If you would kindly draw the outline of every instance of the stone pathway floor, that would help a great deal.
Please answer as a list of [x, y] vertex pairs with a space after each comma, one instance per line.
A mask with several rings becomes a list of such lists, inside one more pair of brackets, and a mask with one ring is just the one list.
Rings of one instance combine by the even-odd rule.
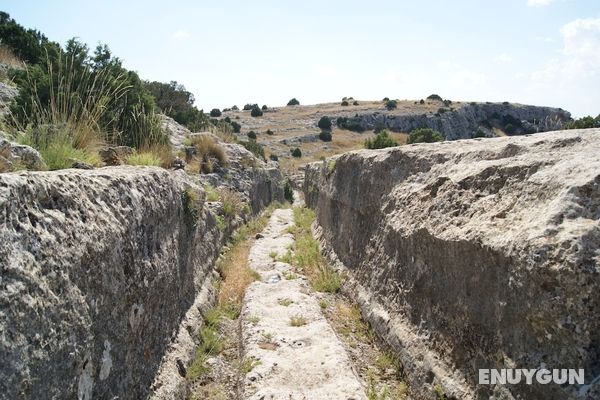
[[321, 311], [318, 299], [312, 291], [306, 278], [294, 272], [289, 264], [275, 260], [280, 256], [284, 255], [294, 240], [288, 230], [293, 224], [293, 211], [289, 209], [279, 209], [274, 211], [267, 226], [250, 250], [248, 265], [260, 275], [260, 280], [251, 284], [246, 293], [242, 313], [242, 338], [245, 354], [242, 370], [245, 375], [244, 388], [245, 398], [255, 400], [312, 400], [317, 399], [366, 400], [365, 394], [345, 349]]

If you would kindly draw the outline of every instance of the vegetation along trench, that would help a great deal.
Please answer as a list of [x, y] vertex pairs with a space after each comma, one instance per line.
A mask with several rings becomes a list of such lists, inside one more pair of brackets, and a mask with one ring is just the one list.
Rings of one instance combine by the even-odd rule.
[[239, 230], [219, 262], [220, 275], [218, 305], [204, 314], [204, 326], [200, 331], [199, 343], [194, 361], [187, 371], [189, 399], [312, 399], [329, 398], [352, 399], [407, 399], [408, 388], [402, 381], [402, 366], [396, 357], [380, 348], [370, 327], [362, 318], [358, 306], [340, 292], [344, 278], [330, 268], [321, 254], [318, 243], [310, 231], [315, 213], [296, 200], [293, 207], [274, 205]]

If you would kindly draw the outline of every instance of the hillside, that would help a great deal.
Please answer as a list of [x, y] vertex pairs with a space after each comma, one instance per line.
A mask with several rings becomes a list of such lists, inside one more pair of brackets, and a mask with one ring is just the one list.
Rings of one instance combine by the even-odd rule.
[[[250, 110], [224, 110], [221, 119], [228, 118], [241, 124], [240, 139], [247, 139], [248, 132], [253, 131], [257, 134], [257, 141], [266, 147], [266, 154], [275, 154], [279, 159], [282, 168], [288, 171], [296, 170], [298, 166], [346, 151], [363, 148], [365, 140], [373, 136], [374, 130], [388, 129], [399, 143], [404, 144], [410, 131], [417, 128], [432, 128], [442, 133], [447, 140], [524, 134], [559, 129], [570, 119], [570, 114], [562, 109], [505, 103], [485, 103], [454, 101], [434, 99], [420, 100], [396, 100], [396, 108], [387, 110], [385, 101], [363, 101], [350, 98], [347, 106], [336, 103], [265, 108], [262, 116], [252, 117]], [[326, 142], [319, 139], [318, 120], [324, 116], [330, 117], [332, 124], [332, 142]], [[300, 148], [303, 157], [295, 158], [290, 155], [290, 150], [296, 147]], [[345, 119], [340, 127], [339, 118]]]

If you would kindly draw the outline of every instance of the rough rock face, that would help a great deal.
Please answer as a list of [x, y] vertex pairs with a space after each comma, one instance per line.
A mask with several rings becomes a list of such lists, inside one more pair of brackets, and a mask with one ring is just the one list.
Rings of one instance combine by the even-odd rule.
[[172, 118], [162, 114], [163, 121], [162, 126], [169, 136], [170, 141], [174, 148], [179, 149], [183, 148], [183, 142], [186, 137], [190, 135], [190, 130], [178, 123]]
[[[304, 189], [308, 205], [317, 209], [318, 232], [327, 251], [340, 268], [349, 271], [349, 290], [355, 295], [375, 329], [400, 355], [416, 398], [435, 398], [433, 387], [439, 384], [449, 397], [487, 399], [492, 395], [499, 399], [588, 399], [599, 391], [596, 377], [600, 374], [600, 222], [600, 129], [553, 132], [521, 137], [469, 140], [346, 153], [334, 160], [308, 165]], [[539, 385], [491, 386], [477, 385], [479, 368], [584, 368], [586, 386]]]
[[[192, 304], [197, 308], [200, 297], [208, 302], [214, 261], [224, 238], [204, 200], [203, 188], [195, 185], [183, 171], [171, 172], [158, 168], [142, 167], [114, 167], [88, 171], [72, 170], [0, 174], [0, 341], [0, 399], [29, 398], [105, 398], [136, 399], [148, 397], [157, 369], [169, 371], [177, 367], [173, 358], [168, 366], [160, 362], [171, 349], [172, 341], [181, 337], [181, 322], [189, 317]], [[182, 353], [194, 353], [192, 343], [183, 344]], [[197, 198], [186, 196], [189, 191], [197, 193]], [[159, 390], [160, 380], [151, 390]]]
[[44, 162], [39, 152], [32, 147], [11, 142], [8, 140], [1, 137], [4, 133], [0, 132], [0, 173], [13, 171], [18, 168], [24, 169], [24, 168], [36, 170], [45, 169], [46, 167]]
[[[9, 109], [9, 105], [13, 98], [17, 96], [18, 92], [17, 88], [2, 82], [0, 82], [0, 117], [7, 113]], [[2, 67], [0, 64], [0, 71], [1, 73]]]
[[564, 122], [570, 118], [570, 114], [563, 110], [555, 108], [513, 104], [493, 103], [477, 103], [465, 105], [455, 110], [439, 114], [405, 115], [394, 115], [383, 112], [379, 112], [371, 114], [360, 114], [353, 118], [365, 130], [380, 129], [385, 128], [400, 132], [409, 132], [417, 128], [431, 128], [437, 130], [443, 134], [447, 140], [463, 139], [473, 137], [479, 129], [486, 131], [485, 125], [488, 120], [508, 115], [522, 121], [533, 131], [543, 132], [562, 128]]

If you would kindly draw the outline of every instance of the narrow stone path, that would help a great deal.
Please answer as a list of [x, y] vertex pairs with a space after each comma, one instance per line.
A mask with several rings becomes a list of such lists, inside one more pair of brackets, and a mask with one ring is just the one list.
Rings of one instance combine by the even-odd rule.
[[315, 399], [366, 400], [365, 394], [342, 344], [321, 312], [319, 303], [306, 278], [293, 272], [291, 265], [274, 259], [285, 254], [294, 239], [287, 229], [293, 226], [293, 213], [291, 209], [277, 209], [272, 215], [267, 226], [250, 250], [248, 265], [260, 275], [260, 280], [251, 284], [246, 293], [242, 313], [242, 340], [246, 355], [241, 369], [245, 375], [244, 390], [246, 399], [261, 400], [311, 400]]

